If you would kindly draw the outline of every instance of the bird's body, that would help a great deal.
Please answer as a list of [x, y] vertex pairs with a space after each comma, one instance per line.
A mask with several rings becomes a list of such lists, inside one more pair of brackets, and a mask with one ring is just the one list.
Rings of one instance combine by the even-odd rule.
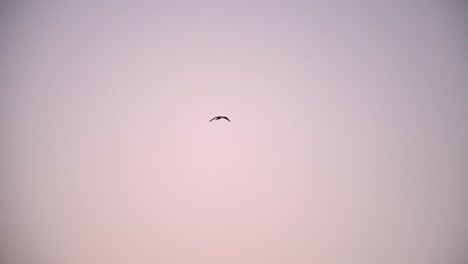
[[208, 122], [210, 122], [214, 120], [226, 119], [227, 120], [230, 122], [232, 121], [228, 120], [230, 119], [224, 116], [217, 116], [213, 118]]

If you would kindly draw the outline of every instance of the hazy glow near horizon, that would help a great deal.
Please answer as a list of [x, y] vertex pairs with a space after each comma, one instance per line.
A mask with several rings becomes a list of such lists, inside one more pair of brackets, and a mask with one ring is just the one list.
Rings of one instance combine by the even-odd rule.
[[[365, 1], [342, 1], [339, 5], [324, 1], [154, 1], [150, 4], [99, 4], [95, 2], [27, 1], [20, 4], [1, 4], [1, 73], [4, 77], [2, 114], [5, 131], [1, 139], [4, 168], [1, 183], [0, 246], [7, 263], [89, 264], [116, 263], [290, 264], [335, 263], [461, 264], [467, 261], [468, 229], [468, 43], [466, 6], [454, 1], [389, 1], [369, 4]], [[216, 115], [226, 115], [231, 121], [207, 122]]]

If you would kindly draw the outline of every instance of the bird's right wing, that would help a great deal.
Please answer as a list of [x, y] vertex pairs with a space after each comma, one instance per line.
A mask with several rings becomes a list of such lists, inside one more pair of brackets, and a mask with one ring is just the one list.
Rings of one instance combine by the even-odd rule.
[[213, 118], [208, 122], [214, 121], [213, 120], [217, 118], [215, 117]]

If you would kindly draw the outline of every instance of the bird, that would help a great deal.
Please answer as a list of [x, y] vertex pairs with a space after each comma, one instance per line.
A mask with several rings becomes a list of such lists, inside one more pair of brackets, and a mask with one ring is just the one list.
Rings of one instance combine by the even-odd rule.
[[229, 121], [230, 123], [231, 121], [225, 116], [217, 116], [213, 118], [208, 122], [214, 121], [212, 120], [216, 120], [223, 119], [223, 118]]

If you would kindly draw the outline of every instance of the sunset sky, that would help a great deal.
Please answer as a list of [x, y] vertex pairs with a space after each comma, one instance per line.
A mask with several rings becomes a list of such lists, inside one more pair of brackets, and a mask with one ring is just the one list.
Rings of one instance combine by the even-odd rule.
[[[1, 152], [0, 209], [0, 262], [8, 264], [315, 264], [464, 264], [468, 259], [468, 6], [460, 1], [154, 1], [6, 1], [0, 4]], [[232, 119], [207, 122], [219, 114]]]

